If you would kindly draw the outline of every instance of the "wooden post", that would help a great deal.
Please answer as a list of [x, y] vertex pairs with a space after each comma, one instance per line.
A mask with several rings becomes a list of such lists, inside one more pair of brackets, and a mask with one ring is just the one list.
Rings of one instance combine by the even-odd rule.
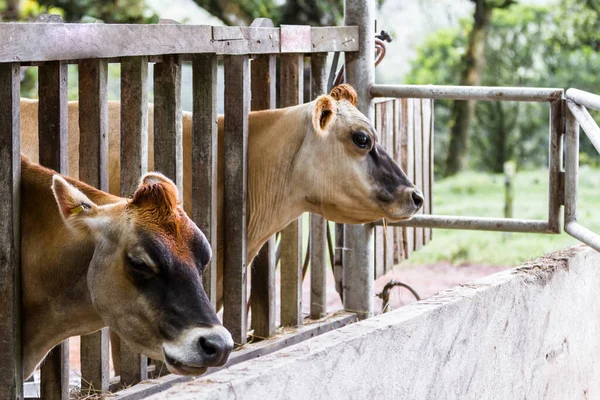
[[[421, 99], [422, 131], [422, 185], [421, 189], [425, 198], [422, 210], [422, 213], [427, 215], [431, 213], [432, 176], [433, 162], [431, 155], [433, 143], [432, 139], [433, 127], [432, 123], [433, 113], [433, 100], [429, 99]], [[431, 228], [423, 228], [423, 245], [430, 243], [432, 231]]]
[[[125, 57], [121, 63], [121, 140], [120, 157], [121, 161], [120, 180], [120, 194], [124, 197], [131, 196], [137, 188], [141, 177], [148, 171], [148, 116], [147, 112], [148, 104], [147, 95], [148, 57]], [[121, 351], [114, 351], [113, 355], [120, 353], [119, 360], [121, 383], [125, 385], [131, 385], [147, 379], [147, 357], [133, 351], [127, 347], [125, 343], [113, 343], [114, 347], [119, 347]]]
[[[298, 326], [302, 324], [302, 239], [302, 221], [300, 217], [289, 224], [281, 233], [281, 254], [280, 258], [281, 272], [281, 326]], [[282, 108], [302, 103], [303, 89], [303, 54], [282, 54], [280, 58], [280, 104]]]
[[183, 195], [183, 155], [182, 132], [181, 85], [181, 61], [179, 55], [162, 56], [162, 62], [154, 64], [154, 169], [161, 172], [174, 181], [181, 195]]
[[[251, 296], [252, 318], [251, 322], [255, 337], [266, 338], [273, 334], [276, 326], [275, 317], [276, 302], [275, 275], [276, 262], [275, 258], [276, 246], [274, 235], [264, 245], [257, 256], [252, 262], [251, 269]], [[256, 55], [251, 64], [251, 107], [252, 111], [276, 108], [276, 57], [272, 55]]]
[[[402, 167], [402, 145], [401, 141], [402, 123], [401, 124], [402, 103], [400, 99], [395, 99], [393, 103], [393, 153], [392, 158]], [[394, 227], [394, 263], [400, 263], [405, 257], [403, 243], [404, 239], [403, 236], [403, 231], [401, 227]]]
[[[319, 215], [311, 214], [310, 239], [310, 252], [311, 286], [310, 309], [310, 317], [317, 320], [326, 314], [326, 282], [327, 260], [327, 220]], [[313, 53], [311, 56], [311, 100], [315, 100], [319, 96], [326, 93], [327, 77], [327, 53]]]
[[[414, 136], [414, 108], [413, 103], [416, 99], [401, 99], [401, 108], [402, 112], [400, 121], [401, 127], [400, 133], [401, 137], [401, 167], [405, 172], [410, 181], [414, 183]], [[415, 232], [415, 228], [411, 227], [403, 227], [404, 249], [404, 256], [408, 259], [414, 249]]]
[[[343, 274], [344, 272], [344, 308], [348, 311], [356, 312], [360, 318], [366, 318], [374, 314], [374, 289], [373, 285], [374, 261], [373, 228], [369, 225], [345, 225], [345, 245]], [[359, 52], [345, 53], [346, 61], [346, 74], [347, 82], [355, 87], [358, 95], [358, 109], [364, 113], [369, 119], [373, 120], [373, 107], [369, 89], [374, 82], [374, 59], [375, 53], [374, 36], [375, 0], [345, 0], [345, 25], [360, 25], [359, 40]]]
[[[103, 191], [108, 191], [108, 109], [107, 74], [108, 64], [106, 60], [82, 60], [79, 64], [79, 127], [80, 131], [79, 152], [79, 179]], [[82, 392], [100, 392], [108, 390], [110, 374], [109, 365], [109, 331], [107, 327], [88, 335], [82, 336], [80, 348]]]
[[0, 307], [2, 314], [0, 321], [0, 329], [2, 336], [0, 343], [0, 357], [4, 365], [0, 370], [0, 399], [23, 399], [23, 379], [21, 333], [21, 293], [20, 264], [20, 179], [21, 175], [20, 152], [20, 67], [18, 63], [0, 64], [0, 100], [4, 106], [0, 109], [0, 177], [0, 244]]
[[[68, 127], [67, 110], [68, 106], [67, 63], [60, 61], [44, 63], [38, 68], [39, 90], [38, 128], [39, 132], [39, 158], [40, 164], [66, 175], [68, 166]], [[46, 400], [65, 400], [69, 398], [69, 344], [68, 339], [51, 350], [42, 364], [41, 373], [41, 397]]]
[[[414, 133], [413, 137], [414, 151], [414, 179], [413, 183], [423, 192], [423, 162], [422, 158], [423, 150], [423, 136], [422, 132], [423, 128], [422, 119], [422, 99], [416, 99], [413, 101], [414, 111]], [[415, 233], [414, 250], [420, 250], [423, 246], [423, 236], [424, 238], [423, 228], [419, 227], [414, 229]], [[418, 214], [423, 214], [423, 209], [418, 210]]]
[[192, 218], [205, 235], [212, 248], [212, 258], [208, 267], [204, 270], [203, 277], [204, 288], [212, 304], [216, 308], [218, 246], [217, 245], [217, 177], [218, 143], [217, 108], [217, 56], [210, 54], [196, 54], [192, 60], [193, 76], [193, 106], [191, 167], [192, 205]]
[[234, 342], [240, 345], [246, 343], [247, 337], [246, 313], [247, 301], [246, 289], [247, 257], [247, 174], [248, 116], [250, 104], [250, 80], [249, 57], [246, 55], [224, 56], [225, 70], [224, 161], [225, 166], [224, 177], [224, 234], [228, 239], [225, 244], [223, 290], [224, 308], [223, 319], [224, 325], [232, 335]]

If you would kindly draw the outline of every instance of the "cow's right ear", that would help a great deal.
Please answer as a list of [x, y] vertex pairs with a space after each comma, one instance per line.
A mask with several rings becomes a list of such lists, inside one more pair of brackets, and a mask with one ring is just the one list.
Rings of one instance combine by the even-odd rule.
[[59, 175], [54, 175], [53, 178], [52, 190], [61, 215], [66, 224], [73, 228], [83, 228], [87, 227], [86, 219], [96, 214], [98, 206], [89, 199], [88, 197], [75, 187], [67, 182], [64, 178]]
[[330, 96], [326, 95], [319, 96], [316, 101], [315, 106], [313, 113], [313, 125], [316, 132], [322, 137], [326, 136], [329, 128], [331, 126], [335, 119], [337, 111], [336, 106], [335, 100]]

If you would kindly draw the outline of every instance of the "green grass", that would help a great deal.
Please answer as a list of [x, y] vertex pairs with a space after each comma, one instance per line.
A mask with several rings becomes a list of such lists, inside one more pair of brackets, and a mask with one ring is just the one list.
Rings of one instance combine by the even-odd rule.
[[[419, 252], [413, 253], [408, 263], [415, 264], [425, 264], [448, 260], [454, 264], [471, 263], [512, 266], [546, 253], [579, 243], [568, 235], [564, 233], [557, 235], [450, 230], [435, 229], [433, 233], [433, 241]], [[492, 217], [504, 217], [504, 176], [473, 172], [466, 172], [453, 177], [435, 182], [433, 198], [433, 210], [435, 214]], [[515, 178], [514, 218], [547, 219], [548, 181], [547, 170], [518, 172]], [[600, 234], [600, 170], [582, 166], [579, 175], [579, 196], [578, 219], [581, 224]]]

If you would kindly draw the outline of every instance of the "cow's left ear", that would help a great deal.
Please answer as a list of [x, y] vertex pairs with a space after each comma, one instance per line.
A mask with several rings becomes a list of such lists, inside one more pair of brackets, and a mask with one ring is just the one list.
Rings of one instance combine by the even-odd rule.
[[314, 128], [318, 135], [322, 137], [326, 136], [328, 129], [335, 119], [336, 113], [337, 111], [335, 102], [333, 98], [327, 95], [323, 95], [318, 97], [316, 101], [315, 106], [313, 113], [313, 124]]
[[59, 175], [54, 175], [53, 178], [52, 190], [62, 217], [66, 224], [72, 228], [87, 228], [86, 217], [90, 217], [96, 214], [98, 206], [94, 203], [83, 193]]
[[330, 96], [337, 100], [346, 100], [350, 102], [353, 106], [357, 106], [357, 93], [351, 85], [347, 84], [340, 84], [333, 88], [331, 92], [330, 91]]

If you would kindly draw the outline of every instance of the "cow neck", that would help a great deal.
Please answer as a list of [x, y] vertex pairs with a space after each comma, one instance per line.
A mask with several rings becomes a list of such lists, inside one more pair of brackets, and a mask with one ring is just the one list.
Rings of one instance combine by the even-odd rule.
[[[24, 370], [25, 374], [31, 373], [36, 364], [54, 344], [76, 334], [82, 334], [92, 332], [104, 326], [93, 306], [87, 286], [87, 270], [94, 251], [94, 246], [91, 238], [82, 238], [75, 234], [64, 224], [51, 190], [53, 171], [44, 168], [22, 159], [21, 228], [21, 263], [23, 310], [23, 344]], [[101, 192], [82, 184], [76, 185], [94, 201], [106, 202], [106, 196], [100, 196]]]
[[301, 215], [304, 210], [303, 197], [297, 192], [298, 185], [294, 185], [294, 167], [297, 154], [305, 138], [305, 120], [310, 121], [310, 116], [307, 117], [308, 104], [303, 104], [298, 106], [252, 113], [249, 123], [249, 152], [248, 196], [249, 202], [248, 235], [248, 255], [250, 260], [257, 254], [261, 247], [272, 235], [286, 227], [290, 222]]

